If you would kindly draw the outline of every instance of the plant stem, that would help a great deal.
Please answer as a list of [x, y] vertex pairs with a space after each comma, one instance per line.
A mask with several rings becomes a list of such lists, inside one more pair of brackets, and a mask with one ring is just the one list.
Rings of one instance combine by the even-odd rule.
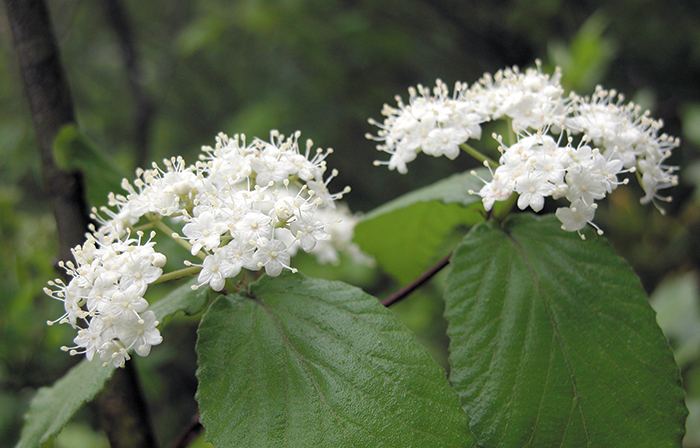
[[194, 415], [194, 416], [173, 445], [172, 448], [187, 448], [196, 438], [200, 434], [203, 429], [203, 427], [199, 419], [199, 413]]
[[492, 169], [495, 169], [500, 165], [473, 147], [466, 143], [460, 144], [460, 148], [476, 159], [483, 163], [483, 162], [487, 162]]
[[506, 200], [500, 203], [501, 205], [498, 211], [494, 213], [494, 219], [499, 222], [499, 223], [503, 221], [510, 212], [516, 203], [519, 196], [517, 193], [513, 192]]
[[[172, 236], [177, 233], [170, 229], [161, 219], [157, 219], [153, 221], [155, 227], [165, 233], [177, 243], [189, 252], [191, 252], [192, 246], [187, 241], [182, 238]], [[199, 258], [203, 260], [207, 257], [200, 251], [195, 255]]]
[[145, 402], [135, 367], [135, 362], [133, 358], [125, 364], [124, 368], [116, 369], [112, 377], [97, 398], [100, 405], [100, 415], [104, 431], [106, 432], [112, 448], [150, 448], [158, 446], [151, 428]]
[[192, 276], [200, 272], [202, 268], [199, 266], [193, 266], [191, 267], [185, 268], [162, 275], [156, 280], [152, 284], [162, 283], [173, 280], [178, 280], [190, 276]]
[[449, 264], [452, 252], [445, 257], [409, 284], [394, 294], [382, 301], [381, 304], [388, 307], [406, 297], [429, 280], [441, 270]]
[[90, 221], [88, 210], [84, 197], [84, 189], [82, 175], [78, 172], [68, 172], [59, 167], [54, 157], [53, 148], [54, 141], [60, 129], [67, 125], [75, 123], [74, 107], [69, 86], [60, 59], [59, 51], [52, 29], [51, 21], [44, 0], [4, 0], [9, 26], [12, 33], [16, 55], [29, 104], [41, 163], [43, 187], [47, 198], [55, 217], [59, 242], [59, 260], [72, 260], [71, 248], [84, 242], [84, 234]]
[[508, 140], [509, 146], [513, 145], [518, 141], [517, 136], [514, 130], [513, 131], [512, 120], [509, 116], [505, 118], [506, 121], [506, 125], [508, 134]]

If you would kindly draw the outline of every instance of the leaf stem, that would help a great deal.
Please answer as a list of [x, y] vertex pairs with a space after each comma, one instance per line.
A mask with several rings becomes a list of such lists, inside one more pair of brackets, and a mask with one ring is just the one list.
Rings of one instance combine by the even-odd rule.
[[460, 144], [460, 148], [473, 157], [481, 162], [487, 162], [492, 169], [496, 169], [499, 165], [499, 164], [470, 145], [466, 143]]
[[452, 252], [445, 257], [409, 284], [394, 294], [382, 301], [381, 304], [388, 307], [406, 297], [429, 280], [441, 270], [449, 264], [449, 263]]

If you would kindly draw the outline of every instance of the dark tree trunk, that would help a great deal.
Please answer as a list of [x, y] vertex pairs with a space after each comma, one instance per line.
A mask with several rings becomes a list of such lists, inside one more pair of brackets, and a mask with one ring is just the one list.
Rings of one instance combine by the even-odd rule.
[[[62, 170], [56, 163], [53, 152], [54, 140], [62, 127], [75, 122], [74, 108], [70, 91], [61, 63], [48, 12], [44, 0], [4, 0], [20, 69], [28, 98], [41, 161], [44, 189], [56, 219], [60, 248], [58, 257], [62, 260], [72, 259], [71, 248], [84, 242], [89, 222], [81, 173]], [[113, 448], [152, 448], [156, 445], [143, 398], [132, 362], [128, 362], [125, 369], [117, 369], [114, 375], [98, 398], [104, 428]]]

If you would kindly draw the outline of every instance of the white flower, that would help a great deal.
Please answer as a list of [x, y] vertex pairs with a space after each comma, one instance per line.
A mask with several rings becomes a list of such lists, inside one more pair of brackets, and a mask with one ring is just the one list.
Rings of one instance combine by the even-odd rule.
[[[105, 331], [104, 321], [100, 319], [92, 319], [87, 329], [80, 329], [77, 336], [73, 340], [77, 347], [81, 347], [87, 359], [91, 361], [94, 355], [104, 344], [112, 339], [114, 335]], [[77, 354], [77, 350], [73, 349], [72, 354]]]
[[157, 329], [158, 321], [156, 320], [154, 312], [149, 310], [142, 314], [140, 318], [133, 315], [128, 315], [122, 320], [115, 324], [115, 331], [118, 336], [120, 341], [125, 345], [127, 350], [132, 349], [140, 356], [147, 356], [150, 352], [151, 346], [162, 343], [162, 337]]
[[103, 344], [100, 348], [100, 358], [104, 361], [104, 365], [113, 364], [116, 368], [124, 367], [125, 364], [130, 358], [128, 351], [122, 342], [116, 338]]
[[210, 251], [219, 246], [220, 240], [220, 236], [225, 230], [221, 223], [216, 219], [215, 214], [209, 207], [196, 207], [194, 211], [205, 209], [193, 218], [183, 227], [182, 232], [188, 239], [192, 246], [190, 254], [195, 255], [203, 247]]
[[[408, 105], [397, 98], [398, 107], [384, 106], [382, 113], [386, 118], [382, 124], [369, 120], [380, 129], [376, 136], [366, 136], [379, 142], [376, 148], [392, 155], [388, 161], [376, 161], [374, 165], [385, 165], [402, 173], [407, 173], [407, 165], [421, 151], [434, 156], [457, 157], [462, 144], [470, 138], [480, 139], [482, 122], [505, 118], [515, 132], [517, 141], [509, 146], [503, 145], [503, 137], [496, 135], [501, 155], [496, 166], [491, 161], [492, 176], [478, 192], [487, 211], [492, 209], [496, 201], [504, 201], [514, 193], [518, 194], [517, 204], [520, 209], [530, 208], [537, 212], [543, 209], [546, 197], [566, 198], [572, 204], [557, 213], [566, 223], [563, 228], [577, 231], [592, 220], [596, 201], [602, 199], [619, 185], [627, 183], [628, 179], [617, 180], [619, 175], [639, 171], [638, 179], [645, 192], [642, 203], [671, 200], [660, 195], [659, 190], [677, 185], [676, 167], [664, 164], [680, 140], [659, 132], [663, 122], [649, 118], [651, 114], [633, 103], [624, 104], [624, 97], [613, 90], [608, 91], [599, 86], [591, 97], [582, 97], [572, 92], [566, 98], [560, 82], [562, 74], [558, 67], [551, 76], [542, 72], [541, 65], [538, 60], [535, 67], [522, 72], [516, 67], [501, 70], [492, 75], [487, 73], [469, 88], [464, 83], [457, 83], [452, 98], [443, 82], [438, 81], [433, 91], [422, 86], [410, 88]], [[572, 135], [577, 137], [578, 143], [574, 147]]]
[[556, 214], [557, 218], [562, 222], [562, 229], [571, 232], [575, 231], [580, 233], [580, 232], [587, 224], [591, 223], [595, 213], [595, 205], [586, 205], [580, 198], [571, 204], [570, 207], [562, 207], [557, 209]]
[[679, 139], [658, 133], [663, 125], [662, 121], [650, 118], [650, 113], [633, 103], [623, 103], [625, 97], [614, 90], [606, 90], [599, 86], [591, 97], [573, 96], [573, 116], [567, 120], [567, 127], [573, 131], [583, 133], [601, 148], [602, 153], [609, 160], [620, 160], [625, 168], [631, 170], [638, 169], [642, 174], [642, 185], [646, 194], [640, 201], [647, 204], [655, 199], [663, 201], [669, 200], [658, 195], [658, 190], [677, 185], [676, 167], [664, 165], [664, 161], [670, 156], [672, 150], [680, 144]]
[[500, 164], [493, 173], [493, 179], [485, 184], [479, 192], [486, 210], [491, 210], [495, 201], [506, 200], [513, 191], [519, 195], [517, 204], [520, 209], [530, 208], [536, 212], [543, 209], [545, 198], [551, 196], [556, 199], [564, 197], [572, 203], [581, 203], [585, 206], [567, 207], [557, 212], [557, 216], [567, 220], [564, 230], [577, 231], [583, 228], [573, 224], [572, 218], [589, 217], [582, 223], [592, 222], [595, 206], [595, 201], [603, 198], [621, 183], [617, 181], [617, 175], [622, 172], [622, 162], [616, 159], [609, 160], [583, 141], [575, 149], [568, 138], [566, 146], [559, 146], [562, 136], [557, 140], [540, 132], [531, 135], [519, 135], [519, 141], [509, 147], [501, 146], [502, 155], [500, 159]]
[[370, 124], [377, 125], [380, 129], [377, 136], [367, 135], [367, 138], [381, 142], [376, 148], [391, 155], [389, 161], [376, 161], [374, 165], [388, 165], [390, 170], [396, 169], [404, 175], [407, 171], [407, 163], [411, 162], [421, 150], [425, 153], [436, 157], [444, 155], [451, 159], [456, 158], [460, 151], [459, 145], [471, 138], [477, 139], [481, 137], [481, 124], [488, 119], [477, 108], [477, 104], [463, 94], [467, 87], [458, 82], [455, 87], [454, 96], [450, 97], [448, 87], [438, 79], [436, 85], [432, 90], [421, 85], [416, 88], [409, 88], [409, 103], [406, 104], [397, 96], [398, 107], [395, 108], [385, 104], [382, 113], [386, 118], [382, 125], [371, 119]]
[[[74, 341], [76, 346], [63, 348], [73, 354], [84, 354], [91, 360], [96, 352], [105, 361], [120, 367], [129, 358], [128, 353], [133, 341], [122, 340], [122, 335], [128, 334], [130, 326], [143, 327], [144, 316], [150, 316], [149, 304], [143, 297], [149, 284], [154, 282], [161, 275], [165, 257], [154, 250], [152, 240], [142, 241], [143, 234], [138, 232], [138, 238], [115, 239], [112, 243], [96, 245], [95, 235], [90, 233], [85, 244], [72, 250], [77, 264], [69, 262], [64, 265], [72, 279], [66, 284], [59, 280], [48, 283], [55, 289], [45, 288], [46, 294], [63, 302], [67, 313], [54, 322], [69, 323], [79, 331]], [[154, 345], [161, 342], [153, 335], [159, 331], [154, 326], [149, 332], [149, 341]], [[88, 324], [86, 328], [81, 328], [82, 320]]]
[[264, 267], [267, 274], [271, 276], [279, 276], [284, 268], [288, 269], [293, 272], [297, 271], [289, 266], [290, 258], [286, 245], [282, 241], [276, 240], [262, 240], [258, 246], [257, 250], [253, 256], [253, 261], [257, 264], [258, 268]]
[[321, 221], [308, 214], [300, 214], [295, 221], [291, 224], [290, 229], [292, 233], [299, 241], [303, 250], [306, 252], [310, 252], [316, 245], [318, 241], [321, 241], [329, 238], [330, 236], [325, 230], [325, 224]]
[[558, 68], [552, 76], [542, 73], [540, 63], [538, 60], [536, 68], [530, 68], [523, 73], [516, 67], [498, 71], [495, 75], [486, 74], [463, 95], [479, 106], [475, 108], [491, 120], [507, 117], [511, 118], [513, 131], [520, 132], [548, 127], [559, 130], [567, 117], [568, 101], [563, 98], [564, 91], [560, 84], [561, 72]]
[[524, 178], [517, 182], [516, 186], [516, 190], [519, 194], [517, 205], [522, 211], [529, 206], [534, 212], [538, 212], [544, 207], [544, 198], [553, 194], [556, 188], [551, 182], [547, 181], [546, 173], [540, 172], [531, 172]]
[[224, 287], [226, 279], [233, 276], [232, 273], [234, 272], [238, 273], [240, 269], [236, 272], [236, 266], [226, 257], [226, 253], [216, 249], [213, 254], [208, 255], [203, 261], [202, 268], [198, 276], [199, 285], [209, 284], [210, 287], [215, 291], [221, 291]]

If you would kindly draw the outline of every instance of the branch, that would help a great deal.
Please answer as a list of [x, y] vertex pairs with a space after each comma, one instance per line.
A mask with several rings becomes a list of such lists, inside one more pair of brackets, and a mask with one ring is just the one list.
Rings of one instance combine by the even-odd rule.
[[185, 427], [183, 431], [171, 448], [187, 448], [196, 438], [201, 432], [204, 429], [199, 419], [199, 415], [197, 412], [191, 420], [187, 427]]
[[111, 448], [155, 448], [157, 444], [150, 423], [135, 367], [134, 359], [130, 359], [124, 367], [116, 369], [112, 377], [103, 390], [97, 397], [99, 407], [102, 426], [109, 439]]
[[[53, 148], [54, 141], [61, 127], [76, 122], [70, 89], [60, 61], [59, 50], [55, 40], [49, 15], [44, 0], [4, 0], [20, 69], [29, 103], [41, 161], [44, 188], [56, 220], [59, 243], [59, 256], [62, 261], [72, 259], [71, 248], [84, 242], [89, 222], [81, 174], [77, 172], [68, 172], [60, 168], [54, 159]], [[98, 399], [105, 428], [113, 448], [150, 448], [155, 446], [155, 439], [147, 418], [145, 403], [131, 362], [125, 369], [117, 369]]]
[[444, 258], [409, 284], [391, 296], [383, 300], [381, 304], [388, 307], [406, 297], [429, 280], [441, 270], [449, 264], [452, 253], [450, 253]]

